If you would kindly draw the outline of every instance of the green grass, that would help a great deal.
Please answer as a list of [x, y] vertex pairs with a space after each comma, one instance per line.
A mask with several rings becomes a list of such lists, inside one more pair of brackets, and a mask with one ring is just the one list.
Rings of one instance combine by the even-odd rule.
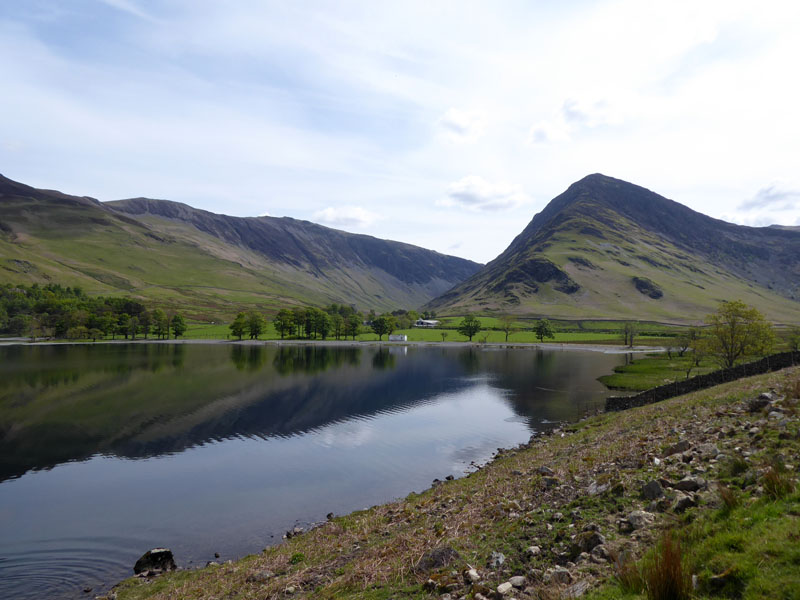
[[642, 357], [634, 355], [629, 363], [615, 368], [615, 374], [602, 376], [598, 379], [608, 387], [612, 389], [635, 391], [641, 391], [687, 378], [687, 370], [691, 367], [690, 377], [710, 372], [720, 368], [709, 359], [703, 360], [698, 368], [693, 365], [693, 358], [688, 352], [683, 358], [674, 354], [671, 358], [666, 354], [657, 354], [653, 353]]

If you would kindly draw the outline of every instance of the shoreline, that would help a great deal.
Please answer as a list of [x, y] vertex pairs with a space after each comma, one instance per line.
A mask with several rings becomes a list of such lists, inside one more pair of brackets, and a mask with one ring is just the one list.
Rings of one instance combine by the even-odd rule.
[[26, 338], [0, 338], [0, 346], [52, 346], [73, 345], [77, 346], [107, 344], [154, 344], [163, 345], [167, 344], [182, 345], [242, 345], [291, 346], [368, 347], [430, 347], [496, 349], [528, 349], [601, 352], [609, 354], [650, 353], [666, 351], [664, 347], [656, 346], [638, 346], [628, 347], [615, 345], [580, 343], [490, 342], [467, 342], [455, 341], [447, 342], [425, 341], [415, 341], [395, 342], [371, 340], [360, 341], [334, 340], [261, 340], [197, 339], [177, 339], [161, 340], [155, 339], [82, 341], [66, 340], [49, 340], [32, 342]]
[[[480, 468], [454, 480], [437, 482], [422, 492], [364, 510], [338, 516], [255, 554], [198, 569], [181, 570], [153, 578], [127, 578], [101, 599], [173, 598], [177, 592], [202, 600], [234, 594], [243, 599], [288, 596], [296, 598], [381, 598], [402, 591], [414, 597], [447, 596], [501, 597], [514, 587], [516, 598], [538, 598], [541, 591], [556, 591], [573, 598], [613, 586], [617, 555], [639, 563], [670, 527], [701, 548], [705, 541], [688, 533], [693, 521], [716, 523], [720, 502], [713, 481], [740, 486], [731, 532], [753, 521], [751, 511], [772, 510], [774, 500], [759, 486], [759, 473], [739, 479], [726, 470], [731, 459], [761, 465], [757, 456], [781, 449], [797, 457], [800, 420], [790, 390], [800, 390], [800, 367], [728, 383], [700, 392], [619, 413], [604, 413], [566, 424], [510, 449], [500, 450]], [[687, 564], [702, 589], [714, 585], [719, 565], [709, 572], [702, 556]], [[780, 521], [773, 526], [785, 536], [792, 533], [796, 507], [791, 497], [780, 506]], [[759, 428], [792, 435], [754, 435], [748, 418], [758, 421]], [[779, 566], [761, 579], [789, 582]], [[645, 443], [619, 445], [620, 440], [633, 436]], [[765, 416], [774, 410], [784, 413], [784, 421]], [[757, 588], [761, 583], [759, 573], [747, 574]], [[756, 558], [761, 539], [751, 542]]]

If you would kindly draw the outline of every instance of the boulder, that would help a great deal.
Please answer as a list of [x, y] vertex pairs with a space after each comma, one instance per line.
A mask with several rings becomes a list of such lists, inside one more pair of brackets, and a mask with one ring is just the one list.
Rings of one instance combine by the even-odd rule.
[[652, 480], [646, 484], [642, 487], [642, 495], [645, 499], [650, 500], [655, 500], [663, 496], [664, 492], [662, 487], [659, 481]]
[[445, 546], [441, 546], [430, 551], [423, 555], [416, 567], [416, 571], [426, 572], [445, 567], [454, 561], [460, 558], [459, 553], [452, 548]]
[[509, 579], [509, 582], [514, 588], [524, 588], [526, 584], [526, 578], [523, 576], [514, 576]]
[[654, 522], [655, 517], [653, 514], [643, 511], [632, 511], [627, 517], [627, 521], [630, 523], [634, 530], [644, 528], [650, 525]]
[[760, 395], [756, 398], [749, 399], [746, 403], [746, 405], [748, 412], [753, 413], [757, 412], [769, 405], [772, 400], [771, 396], [766, 393]]
[[671, 456], [671, 455], [685, 452], [691, 448], [691, 444], [686, 440], [682, 440], [670, 447], [664, 452], [663, 457]]
[[584, 552], [589, 553], [597, 546], [605, 544], [606, 540], [601, 534], [596, 531], [585, 531], [576, 535], [571, 545], [571, 557], [576, 557]]
[[137, 560], [134, 566], [134, 573], [138, 575], [144, 572], [149, 571], [155, 573], [161, 573], [177, 569], [171, 550], [164, 548], [155, 548], [148, 551]]
[[687, 477], [678, 482], [673, 485], [673, 488], [677, 490], [690, 492], [694, 492], [699, 490], [703, 487], [705, 487], [705, 481], [699, 478], [695, 478]]

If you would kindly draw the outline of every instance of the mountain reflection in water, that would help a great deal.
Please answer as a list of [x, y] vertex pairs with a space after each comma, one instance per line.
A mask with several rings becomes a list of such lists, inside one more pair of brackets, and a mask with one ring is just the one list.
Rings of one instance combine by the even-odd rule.
[[[486, 461], [496, 448], [524, 443], [531, 433], [601, 406], [607, 390], [595, 379], [623, 361], [625, 357], [598, 353], [459, 347], [220, 344], [156, 344], [0, 346], [0, 597], [80, 597], [82, 585], [98, 589], [128, 575], [134, 560], [146, 549], [160, 545], [172, 546], [181, 565], [209, 560], [215, 550], [229, 558], [262, 549], [295, 522], [322, 519], [328, 511], [345, 512], [392, 499], [427, 486], [434, 477], [463, 473], [473, 461]], [[80, 580], [65, 581], [59, 574], [78, 571], [74, 561], [79, 556], [103, 565]], [[150, 510], [154, 496], [158, 498], [158, 511]]]

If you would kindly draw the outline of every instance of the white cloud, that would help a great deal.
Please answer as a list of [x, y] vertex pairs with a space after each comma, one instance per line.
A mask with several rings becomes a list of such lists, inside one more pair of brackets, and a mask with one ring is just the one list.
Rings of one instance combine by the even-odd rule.
[[136, 3], [131, 0], [99, 0], [104, 4], [121, 11], [146, 20], [153, 20], [151, 16], [140, 8]]
[[757, 210], [769, 207], [778, 210], [792, 210], [798, 207], [798, 202], [800, 202], [800, 191], [791, 189], [781, 189], [781, 186], [777, 184], [772, 184], [762, 188], [750, 199], [742, 203], [739, 207], [740, 210]]
[[491, 183], [478, 176], [470, 175], [452, 183], [448, 186], [447, 197], [439, 200], [436, 204], [445, 207], [458, 207], [476, 211], [495, 211], [515, 208], [529, 201], [528, 197], [519, 185], [503, 183]]
[[328, 225], [336, 227], [347, 227], [364, 228], [370, 226], [379, 219], [379, 215], [359, 206], [345, 205], [346, 206], [330, 207], [314, 212], [312, 220]]
[[477, 111], [467, 111], [454, 108], [449, 108], [439, 120], [439, 124], [451, 141], [460, 142], [474, 142], [482, 135], [486, 127], [486, 121], [484, 113]]

